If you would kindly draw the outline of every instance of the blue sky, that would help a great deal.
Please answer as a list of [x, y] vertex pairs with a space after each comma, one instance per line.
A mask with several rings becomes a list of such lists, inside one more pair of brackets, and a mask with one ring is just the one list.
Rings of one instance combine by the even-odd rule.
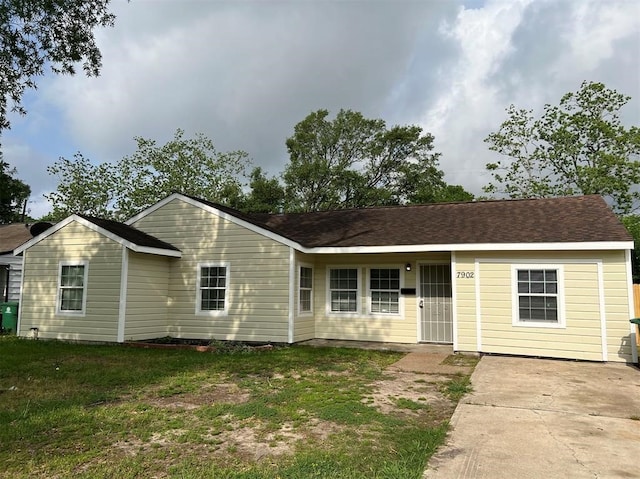
[[447, 180], [478, 194], [489, 179], [483, 165], [497, 159], [482, 140], [500, 125], [510, 104], [540, 112], [545, 103], [557, 104], [563, 94], [578, 89], [583, 80], [597, 81], [633, 97], [621, 114], [626, 125], [640, 125], [640, 2], [634, 0], [492, 1], [225, 1], [113, 0], [117, 27], [97, 32], [104, 65], [100, 78], [45, 76], [25, 98], [28, 116], [12, 118], [13, 128], [3, 135], [4, 159], [18, 169], [18, 176], [32, 186], [31, 214], [38, 217], [50, 209], [42, 194], [56, 188], [57, 180], [45, 171], [59, 156], [70, 157], [78, 151], [95, 162], [114, 161], [135, 151], [134, 135], [164, 142], [180, 127], [190, 136], [200, 131], [212, 139], [220, 151], [241, 149], [248, 152], [254, 163], [277, 175], [287, 162], [285, 140], [292, 134], [294, 125], [313, 110], [349, 108], [394, 124], [417, 124], [433, 134]]

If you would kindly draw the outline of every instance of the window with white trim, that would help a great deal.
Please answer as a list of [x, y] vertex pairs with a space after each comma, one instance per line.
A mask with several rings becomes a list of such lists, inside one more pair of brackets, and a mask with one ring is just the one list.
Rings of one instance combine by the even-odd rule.
[[400, 268], [372, 268], [370, 271], [369, 285], [370, 293], [370, 313], [393, 314], [399, 314], [400, 288]]
[[311, 267], [301, 266], [299, 269], [299, 311], [302, 313], [312, 311], [312, 305], [313, 275], [313, 270]]
[[61, 262], [59, 268], [58, 297], [57, 305], [59, 313], [68, 314], [84, 314], [86, 305], [86, 290], [88, 267], [87, 262]]
[[560, 321], [559, 306], [559, 273], [558, 269], [553, 268], [547, 269], [538, 268], [532, 269], [527, 269], [517, 268], [517, 284], [518, 318], [519, 322], [533, 322], [553, 324], [558, 324]]
[[330, 312], [335, 313], [353, 313], [358, 311], [358, 268], [329, 268], [329, 292]]
[[197, 312], [215, 315], [227, 313], [228, 308], [228, 297], [229, 269], [227, 264], [213, 263], [207, 264], [203, 263], [198, 265], [198, 285]]

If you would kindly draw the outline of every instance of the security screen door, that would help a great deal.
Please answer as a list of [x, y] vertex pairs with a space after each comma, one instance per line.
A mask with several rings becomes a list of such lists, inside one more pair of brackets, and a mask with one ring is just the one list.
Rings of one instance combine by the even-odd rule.
[[419, 303], [421, 319], [421, 342], [453, 343], [452, 324], [452, 301], [451, 268], [449, 264], [426, 264], [420, 266], [420, 294]]

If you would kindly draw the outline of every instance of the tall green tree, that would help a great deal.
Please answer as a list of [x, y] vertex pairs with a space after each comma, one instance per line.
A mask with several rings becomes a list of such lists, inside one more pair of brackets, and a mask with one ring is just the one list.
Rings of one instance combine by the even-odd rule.
[[388, 128], [382, 119], [366, 119], [361, 113], [348, 110], [340, 110], [333, 121], [328, 119], [329, 112], [323, 109], [311, 113], [295, 126], [293, 136], [287, 139], [286, 143], [290, 158], [283, 175], [285, 185], [287, 210], [298, 211], [311, 211], [357, 207], [400, 204], [429, 201], [440, 196], [436, 192], [445, 190], [444, 174], [438, 167], [439, 154], [433, 151], [433, 136], [423, 132], [419, 126], [396, 126]]
[[278, 213], [284, 205], [285, 192], [277, 177], [268, 178], [261, 167], [255, 167], [250, 174], [249, 191], [241, 202], [240, 208], [245, 212], [260, 213]]
[[27, 201], [31, 192], [30, 187], [22, 181], [14, 177], [17, 172], [15, 168], [10, 168], [9, 164], [3, 161], [0, 155], [0, 224], [6, 224], [20, 221]]
[[58, 189], [45, 197], [54, 205], [50, 219], [60, 219], [72, 213], [83, 213], [120, 220], [126, 219], [174, 192], [179, 192], [235, 207], [241, 206], [243, 196], [242, 183], [246, 168], [250, 164], [246, 153], [241, 151], [217, 152], [211, 139], [199, 133], [193, 138], [184, 138], [184, 132], [178, 128], [173, 139], [160, 147], [154, 140], [136, 137], [137, 149], [132, 155], [123, 157], [117, 164], [106, 163], [94, 165], [80, 154], [75, 155], [73, 160], [62, 158], [48, 168], [49, 173], [59, 178]]
[[22, 103], [22, 98], [26, 90], [37, 88], [36, 78], [45, 75], [45, 67], [49, 66], [55, 74], [75, 74], [78, 63], [82, 62], [82, 68], [88, 76], [98, 76], [101, 66], [101, 53], [95, 42], [94, 31], [97, 27], [109, 27], [114, 25], [115, 16], [108, 11], [109, 0], [1, 0], [0, 5], [0, 94], [0, 131], [11, 127], [7, 115], [10, 104], [11, 110], [22, 114], [26, 113]]
[[583, 194], [600, 194], [609, 199], [617, 213], [625, 214], [637, 207], [640, 200], [638, 185], [640, 181], [640, 129], [636, 126], [626, 127], [621, 124], [618, 112], [631, 98], [596, 82], [583, 82], [578, 92], [565, 94], [557, 106], [545, 105], [542, 115], [537, 119], [530, 110], [518, 109], [512, 105], [507, 109], [508, 117], [497, 132], [491, 133], [485, 140], [489, 145], [489, 149], [503, 155], [504, 159], [486, 165], [494, 180], [483, 188], [486, 193], [503, 194], [513, 198], [564, 196]]

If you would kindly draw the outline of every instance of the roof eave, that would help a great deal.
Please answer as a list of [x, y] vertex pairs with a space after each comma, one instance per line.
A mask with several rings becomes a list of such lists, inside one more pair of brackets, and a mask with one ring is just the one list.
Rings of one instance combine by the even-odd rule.
[[538, 243], [486, 243], [446, 244], [369, 246], [333, 247], [329, 246], [301, 248], [299, 250], [304, 253], [327, 254], [387, 253], [411, 253], [453, 251], [459, 252], [472, 251], [585, 251], [594, 250], [600, 251], [609, 250], [630, 250], [634, 248], [634, 241], [604, 241], [600, 242], [560, 242]]

